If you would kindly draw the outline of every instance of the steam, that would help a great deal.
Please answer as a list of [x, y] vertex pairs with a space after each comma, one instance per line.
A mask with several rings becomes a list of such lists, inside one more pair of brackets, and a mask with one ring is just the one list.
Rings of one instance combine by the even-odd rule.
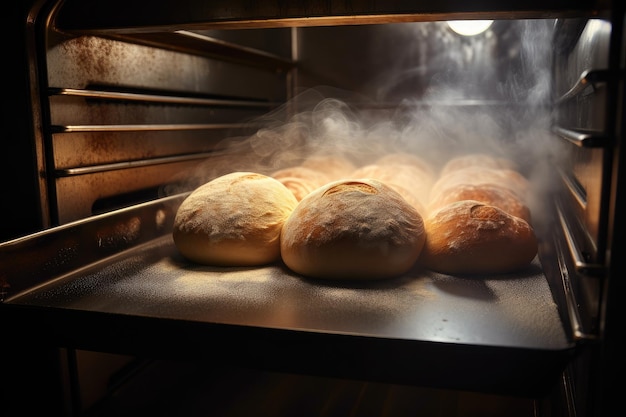
[[[515, 160], [529, 179], [547, 190], [551, 187], [546, 183], [547, 155], [555, 155], [548, 133], [550, 122], [551, 80], [553, 20], [496, 21], [489, 31], [477, 37], [462, 38], [446, 29], [445, 22], [426, 22], [394, 25], [393, 30], [377, 33], [372, 39], [371, 61], [375, 65], [386, 64], [378, 76], [363, 83], [358, 93], [328, 86], [319, 86], [303, 91], [283, 106], [254, 121], [262, 126], [252, 136], [226, 139], [220, 146], [223, 150], [223, 165], [218, 157], [200, 167], [197, 175], [208, 178], [234, 170], [251, 170], [266, 174], [283, 167], [298, 165], [306, 157], [316, 153], [330, 152], [348, 157], [357, 165], [367, 164], [385, 152], [409, 152], [425, 158], [438, 169], [452, 156], [475, 152], [482, 152]], [[393, 40], [406, 48], [398, 52]]]

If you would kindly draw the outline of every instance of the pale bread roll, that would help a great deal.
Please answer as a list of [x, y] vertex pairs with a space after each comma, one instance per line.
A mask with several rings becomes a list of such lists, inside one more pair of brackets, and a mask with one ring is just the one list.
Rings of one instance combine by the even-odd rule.
[[440, 177], [453, 171], [470, 167], [478, 167], [498, 169], [507, 169], [516, 170], [517, 168], [516, 164], [511, 160], [506, 158], [493, 156], [483, 153], [472, 153], [455, 157], [449, 160], [442, 168], [440, 172]]
[[329, 181], [333, 181], [349, 177], [352, 171], [356, 170], [356, 165], [351, 160], [344, 156], [337, 154], [326, 153], [324, 154], [314, 154], [304, 160], [300, 165], [307, 168], [313, 169], [325, 174], [329, 179]]
[[486, 167], [473, 166], [455, 170], [441, 176], [433, 185], [431, 189], [430, 196], [431, 200], [457, 186], [461, 184], [481, 185], [490, 184], [494, 184], [505, 188], [511, 191], [520, 197], [524, 202], [528, 201], [531, 187], [529, 181], [522, 174], [515, 170], [490, 168]]
[[424, 170], [416, 166], [403, 164], [387, 165], [370, 164], [360, 167], [351, 173], [351, 178], [372, 178], [381, 181], [395, 189], [406, 197], [407, 191], [412, 196], [407, 198], [412, 201], [417, 201], [422, 209], [426, 207], [429, 197], [430, 192], [434, 182], [434, 177]]
[[174, 219], [173, 232], [174, 243], [181, 254], [191, 261], [202, 264], [221, 266], [255, 266], [280, 261], [280, 231], [284, 223], [298, 203], [296, 197], [278, 180], [261, 174], [250, 172], [234, 172], [216, 178], [195, 189], [181, 204]]
[[493, 274], [513, 272], [527, 267], [537, 254], [538, 246], [534, 230], [525, 220], [507, 213], [496, 207], [486, 205], [477, 201], [465, 200], [445, 206], [425, 218], [426, 241], [418, 262], [427, 269], [446, 274]]
[[298, 201], [299, 201], [315, 189], [329, 182], [330, 182], [328, 176], [316, 170], [301, 166], [293, 166], [291, 167], [283, 168], [273, 172], [269, 175], [278, 180], [286, 186], [294, 195]]
[[487, 205], [495, 206], [510, 214], [521, 218], [531, 223], [531, 214], [529, 208], [520, 197], [505, 187], [493, 184], [483, 184], [479, 185], [469, 184], [460, 184], [447, 189], [438, 195], [433, 197], [428, 206], [428, 211], [433, 212], [451, 203], [464, 200], [475, 200]]
[[398, 276], [408, 271], [417, 261], [425, 240], [422, 216], [392, 188], [374, 179], [335, 181], [317, 189], [302, 200], [286, 221], [281, 231], [281, 255], [286, 266], [293, 271], [306, 277], [335, 280], [364, 280], [385, 279]]

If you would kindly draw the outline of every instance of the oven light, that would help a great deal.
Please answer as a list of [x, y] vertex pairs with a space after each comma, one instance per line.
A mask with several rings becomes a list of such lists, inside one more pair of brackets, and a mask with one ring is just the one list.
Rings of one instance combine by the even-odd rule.
[[456, 20], [454, 21], [447, 21], [447, 23], [452, 30], [457, 33], [464, 36], [473, 36], [481, 33], [485, 31], [490, 27], [494, 20]]

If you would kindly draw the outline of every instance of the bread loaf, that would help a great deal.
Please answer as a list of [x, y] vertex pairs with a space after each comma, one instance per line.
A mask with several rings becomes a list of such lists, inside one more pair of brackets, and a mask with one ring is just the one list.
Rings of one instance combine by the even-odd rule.
[[533, 229], [525, 220], [507, 213], [496, 207], [486, 205], [477, 201], [464, 200], [445, 206], [425, 218], [426, 240], [418, 262], [423, 266], [437, 272], [448, 274], [492, 274], [512, 272], [527, 267], [535, 257], [538, 249], [536, 237]]
[[374, 179], [335, 181], [317, 189], [302, 200], [286, 221], [281, 231], [281, 255], [286, 266], [294, 272], [308, 277], [324, 279], [366, 280], [392, 278], [406, 272], [416, 263], [425, 240], [422, 216], [392, 188]]
[[461, 184], [479, 185], [492, 184], [505, 188], [519, 196], [525, 203], [530, 196], [530, 183], [522, 174], [515, 170], [507, 169], [473, 166], [455, 170], [439, 177], [431, 188], [430, 197], [432, 201], [440, 195]]
[[451, 187], [441, 192], [431, 200], [428, 206], [428, 212], [433, 212], [451, 203], [466, 200], [474, 200], [484, 204], [497, 207], [510, 214], [521, 218], [531, 223], [531, 214], [529, 208], [518, 195], [506, 188], [495, 184], [482, 184], [478, 185], [468, 184], [460, 184]]
[[285, 221], [298, 203], [296, 197], [278, 180], [261, 174], [250, 172], [234, 172], [214, 179], [194, 190], [181, 204], [176, 213], [173, 228], [173, 237], [176, 247], [183, 256], [196, 263], [220, 266], [253, 266], [267, 264], [280, 260], [280, 231]]

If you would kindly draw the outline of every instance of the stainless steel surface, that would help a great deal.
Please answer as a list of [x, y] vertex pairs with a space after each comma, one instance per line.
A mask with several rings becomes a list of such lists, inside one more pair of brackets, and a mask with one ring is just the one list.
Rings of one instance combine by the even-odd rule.
[[[50, 137], [44, 145], [50, 154], [40, 168], [48, 177], [48, 198], [52, 205], [52, 216], [59, 225], [96, 214], [105, 208], [114, 209], [164, 195], [165, 189], [187, 184], [188, 189], [177, 189], [182, 193], [208, 177], [196, 180], [195, 166], [222, 149], [220, 144], [225, 138], [251, 135], [259, 127], [255, 120], [285, 102], [288, 91], [289, 72], [293, 64], [289, 55], [289, 31], [240, 34], [232, 39], [240, 44], [199, 33], [176, 32], [177, 43], [166, 48], [154, 38], [145, 44], [132, 44], [125, 41], [83, 35], [73, 36], [50, 29], [47, 33], [46, 65], [47, 99], [43, 102], [47, 110]], [[190, 53], [189, 41], [204, 53]], [[266, 38], [280, 40], [271, 44]], [[192, 181], [182, 180], [187, 174]]]
[[[280, 263], [263, 267], [247, 268], [210, 267], [190, 263], [180, 256], [171, 239], [170, 228], [180, 196], [105, 214], [0, 245], [0, 260], [12, 259], [11, 268], [4, 272], [9, 295], [0, 306], [35, 342], [86, 349], [99, 344], [104, 351], [127, 353], [156, 350], [157, 355], [201, 355], [205, 352], [239, 351], [253, 344], [258, 351], [248, 357], [253, 362], [261, 355], [280, 369], [287, 366], [306, 373], [334, 370], [350, 378], [372, 377], [398, 383], [423, 384], [427, 381], [443, 387], [530, 396], [546, 392], [569, 359], [574, 346], [566, 332], [538, 258], [524, 272], [490, 276], [451, 276], [415, 269], [398, 278], [376, 282], [345, 282], [312, 280], [292, 273]], [[317, 359], [303, 364], [292, 362], [293, 348], [298, 358], [312, 354], [303, 351], [329, 351], [321, 368]], [[457, 373], [458, 367], [480, 369], [482, 377], [474, 383], [471, 371], [449, 381], [445, 376]], [[352, 345], [361, 346], [361, 353], [354, 356]], [[529, 362], [520, 369], [519, 362]]]
[[85, 265], [78, 274], [72, 273], [38, 289], [10, 298], [6, 302], [10, 304], [138, 316], [314, 332], [325, 332], [385, 338], [523, 349], [566, 350], [572, 346], [565, 336], [557, 310], [539, 264], [535, 262], [523, 273], [500, 276], [458, 277], [440, 275], [422, 271], [413, 271], [397, 279], [371, 283], [328, 282], [306, 279], [291, 273], [282, 266], [271, 266], [255, 268], [215, 268], [188, 263], [179, 256], [168, 236], [148, 246], [95, 266]]
[[190, 97], [172, 96], [152, 94], [130, 93], [111, 91], [83, 90], [67, 88], [56, 89], [50, 88], [50, 95], [77, 96], [91, 98], [117, 100], [122, 100], [130, 102], [135, 101], [145, 102], [164, 103], [212, 106], [250, 107], [268, 110], [283, 103], [269, 103], [262, 101], [255, 101], [235, 100], [208, 98]]
[[[380, 2], [363, 1], [333, 2], [314, 0], [302, 0], [285, 4], [264, 0], [255, 2], [224, 0], [207, 4], [201, 0], [189, 0], [186, 7], [168, 7], [174, 4], [168, 1], [149, 2], [140, 0], [133, 1], [91, 2], [88, 7], [80, 1], [69, 0], [56, 23], [65, 30], [89, 30], [93, 31], [131, 33], [152, 32], [156, 30], [172, 31], [182, 28], [242, 28], [253, 27], [330, 26], [418, 21], [430, 21], [450, 19], [492, 19], [570, 17], [575, 16], [604, 15], [611, 6], [607, 1], [583, 0], [572, 1], [562, 0], [539, 1], [535, 0], [501, 2], [497, 0], [490, 0], [474, 3], [457, 0], [447, 0], [438, 2], [399, 0]], [[116, 12], [119, 8], [127, 10], [122, 16]]]
[[[5, 152], [4, 177], [20, 179], [7, 185], [12, 219], [28, 209], [30, 216], [4, 236], [65, 222], [63, 226], [0, 245], [2, 317], [11, 352], [63, 346], [99, 352], [198, 358], [296, 372], [543, 397], [562, 381], [573, 415], [603, 415], [586, 412], [622, 397], [612, 382], [623, 377], [614, 360], [622, 357], [619, 335], [624, 276], [622, 221], [624, 178], [623, 116], [624, 4], [616, 1], [490, 1], [471, 4], [459, 1], [324, 2], [224, 1], [41, 1], [33, 1], [11, 32], [25, 34], [16, 43], [23, 53], [8, 66], [22, 91], [14, 96], [20, 124], [3, 114], [7, 136], [19, 153]], [[160, 200], [163, 195], [184, 192], [224, 167], [219, 159], [225, 138], [249, 135], [250, 119], [297, 96], [300, 89], [326, 84], [366, 94], [376, 102], [365, 110], [379, 119], [414, 116], [416, 107], [430, 118], [434, 113], [504, 109], [502, 141], [525, 145], [515, 156], [540, 181], [533, 184], [548, 210], [539, 210], [540, 252], [528, 273], [504, 277], [450, 277], [416, 271], [392, 282], [360, 286], [311, 282], [289, 273], [280, 264], [258, 270], [219, 270], [187, 264], [175, 252], [167, 231], [178, 198]], [[458, 38], [445, 29], [445, 19], [499, 18], [482, 38]], [[484, 140], [480, 116], [470, 122], [433, 123], [418, 133], [436, 143], [451, 132], [468, 132]], [[428, 93], [441, 86], [462, 94], [438, 100]], [[546, 122], [533, 132], [522, 129], [537, 117]], [[545, 59], [544, 67], [525, 60], [538, 52]], [[252, 167], [253, 155], [240, 161], [240, 166]], [[394, 112], [405, 99], [414, 104]], [[521, 35], [530, 35], [530, 43], [520, 44]], [[539, 159], [552, 169], [536, 169]], [[518, 30], [532, 22], [536, 30]]]

